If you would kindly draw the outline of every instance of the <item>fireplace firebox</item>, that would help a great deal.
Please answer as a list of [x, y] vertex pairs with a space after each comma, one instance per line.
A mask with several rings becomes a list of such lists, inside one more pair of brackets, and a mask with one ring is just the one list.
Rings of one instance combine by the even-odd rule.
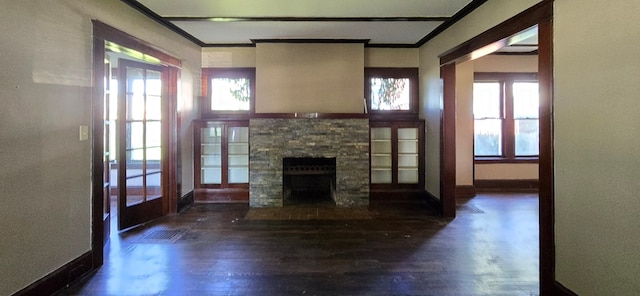
[[335, 205], [336, 171], [336, 158], [318, 157], [287, 157], [283, 159], [283, 205]]

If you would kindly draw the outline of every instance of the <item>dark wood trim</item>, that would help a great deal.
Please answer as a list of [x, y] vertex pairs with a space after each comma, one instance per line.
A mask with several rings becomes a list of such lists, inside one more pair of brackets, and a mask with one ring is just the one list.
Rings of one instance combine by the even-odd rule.
[[92, 208], [91, 229], [92, 227], [91, 242], [93, 269], [97, 268], [103, 264], [103, 247], [106, 237], [104, 214], [105, 205], [104, 202], [104, 172], [105, 168], [104, 159], [104, 108], [105, 66], [104, 62], [105, 56], [105, 41], [101, 36], [94, 33], [93, 44], [92, 106], [92, 160]]
[[471, 198], [476, 196], [476, 187], [473, 185], [457, 185], [456, 188], [456, 198]]
[[[218, 120], [225, 119], [246, 119], [255, 113], [256, 81], [256, 69], [253, 67], [241, 67], [237, 68], [203, 68], [202, 71], [201, 82], [202, 96], [199, 96], [200, 102], [200, 108], [201, 118], [206, 119], [214, 119]], [[210, 91], [212, 78], [244, 78], [249, 79], [250, 97], [249, 110], [241, 111], [219, 111], [211, 110], [211, 96]]]
[[[419, 68], [394, 68], [372, 67], [365, 67], [364, 72], [364, 93], [367, 105], [367, 111], [372, 118], [383, 119], [387, 117], [402, 116], [418, 119], [419, 99]], [[371, 110], [371, 88], [370, 79], [372, 78], [405, 78], [409, 79], [409, 87], [410, 95], [409, 110]]]
[[424, 190], [426, 191], [423, 191], [423, 195], [422, 197], [425, 202], [429, 205], [435, 208], [438, 212], [442, 213], [441, 204], [440, 200], [434, 195], [428, 191]]
[[420, 47], [437, 36], [469, 14], [486, 2], [488, 0], [474, 0], [455, 14], [449, 19], [428, 34], [415, 44], [414, 47]]
[[514, 191], [525, 192], [538, 192], [539, 184], [539, 180], [533, 179], [475, 179], [474, 183], [476, 191], [481, 192], [510, 192]]
[[[539, 195], [540, 267], [540, 289], [541, 295], [554, 295], [555, 269], [554, 218], [553, 130], [553, 74], [552, 32], [553, 0], [544, 0], [510, 19], [456, 47], [440, 55], [441, 70], [446, 65], [469, 59], [471, 53], [487, 45], [501, 41], [525, 29], [538, 25], [539, 42], [538, 65], [538, 76], [540, 88], [540, 117]], [[455, 155], [455, 146], [444, 145], [441, 138], [441, 149], [445, 149], [446, 153]], [[444, 168], [441, 167], [441, 179]], [[446, 77], [441, 71], [441, 77]], [[445, 104], [445, 109], [449, 107]]]
[[205, 43], [175, 25], [169, 20], [164, 19], [163, 17], [157, 14], [142, 4], [135, 0], [121, 0], [133, 8], [137, 10], [146, 16], [169, 29], [183, 37], [188, 40], [199, 46], [203, 46]]
[[93, 261], [94, 256], [90, 250], [80, 256], [26, 287], [14, 294], [14, 296], [30, 296], [51, 295], [63, 289], [78, 279], [92, 271], [94, 268]]
[[177, 21], [204, 22], [275, 22], [444, 22], [450, 20], [450, 17], [232, 17], [210, 16], [200, 16], [196, 17], [163, 17], [164, 20], [172, 22]]
[[441, 65], [445, 64], [470, 60], [473, 53], [487, 46], [495, 46], [498, 48], [506, 44], [506, 40], [513, 35], [531, 27], [536, 25], [541, 22], [552, 18], [553, 14], [553, 8], [552, 1], [543, 1], [496, 26], [469, 40], [445, 52], [439, 56]]
[[477, 81], [511, 81], [517, 80], [520, 81], [538, 81], [538, 72], [474, 72], [474, 80]]
[[309, 39], [301, 38], [297, 39], [285, 38], [280, 39], [250, 39], [252, 43], [256, 44], [261, 43], [328, 43], [349, 44], [353, 43], [354, 44], [360, 43], [365, 44], [369, 43], [370, 39], [328, 39], [330, 38], [324, 39]]
[[211, 189], [201, 188], [194, 190], [194, 202], [199, 203], [228, 203], [232, 202], [243, 203], [249, 203], [249, 192], [248, 188], [235, 188], [215, 189]]
[[251, 116], [251, 118], [262, 119], [294, 119], [298, 118], [303, 119], [360, 119], [368, 119], [370, 115], [362, 113], [256, 113]]
[[[539, 236], [540, 260], [540, 279], [541, 295], [552, 295], [552, 287], [555, 280], [555, 224], [554, 201], [555, 197], [554, 186], [554, 169], [553, 102], [554, 98], [553, 89], [553, 22], [551, 18], [547, 18], [538, 24], [539, 40], [539, 50], [538, 73], [540, 92], [539, 135], [540, 142], [539, 157], [539, 206], [540, 232]], [[553, 1], [545, 1], [549, 14], [553, 14]]]
[[111, 41], [125, 47], [145, 53], [155, 57], [161, 60], [163, 64], [180, 68], [182, 61], [172, 56], [144, 41], [138, 38], [128, 34], [102, 22], [97, 20], [92, 20], [94, 38]]
[[203, 45], [202, 46], [202, 47], [207, 48], [227, 47], [238, 47], [242, 48], [249, 47], [255, 47], [257, 46], [253, 43], [208, 43]]
[[456, 64], [446, 64], [441, 67], [441, 74], [443, 86], [443, 107], [441, 115], [441, 127], [440, 168], [440, 201], [442, 205], [442, 216], [455, 218], [456, 214], [456, 201], [455, 197], [456, 193], [456, 136], [455, 132], [456, 126]]
[[539, 162], [539, 159], [536, 157], [517, 157], [512, 159], [499, 157], [474, 157], [474, 164], [511, 164], [524, 163], [535, 164]]
[[554, 281], [554, 286], [555, 290], [553, 295], [558, 296], [578, 296], [578, 294], [574, 292], [567, 288], [563, 285], [557, 281]]
[[183, 211], [184, 210], [189, 206], [193, 204], [195, 200], [194, 195], [194, 191], [192, 190], [183, 196], [178, 200], [177, 207], [177, 211], [178, 213]]

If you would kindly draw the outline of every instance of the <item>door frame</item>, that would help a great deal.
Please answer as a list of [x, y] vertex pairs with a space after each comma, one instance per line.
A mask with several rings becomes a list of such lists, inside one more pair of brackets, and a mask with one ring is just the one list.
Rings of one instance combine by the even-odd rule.
[[93, 27], [93, 55], [92, 88], [92, 217], [92, 234], [91, 241], [92, 263], [94, 270], [104, 263], [104, 252], [103, 243], [105, 239], [105, 233], [103, 215], [104, 202], [103, 197], [103, 186], [104, 180], [103, 176], [104, 164], [103, 160], [104, 148], [104, 133], [103, 129], [104, 115], [104, 75], [105, 41], [111, 41], [120, 45], [158, 58], [164, 66], [168, 66], [168, 72], [169, 80], [167, 100], [168, 100], [169, 116], [166, 120], [168, 141], [169, 145], [163, 151], [163, 158], [166, 157], [169, 169], [167, 173], [169, 181], [167, 188], [168, 195], [167, 200], [163, 205], [163, 213], [175, 213], [177, 209], [178, 193], [178, 179], [177, 169], [180, 159], [177, 154], [178, 149], [177, 132], [177, 87], [179, 72], [181, 65], [180, 60], [158, 49], [152, 45], [135, 37], [106, 24], [94, 19], [92, 23]]
[[554, 186], [553, 127], [553, 46], [552, 42], [553, 26], [553, 0], [543, 0], [543, 1], [471, 39], [439, 55], [443, 95], [443, 107], [441, 117], [441, 126], [440, 175], [442, 215], [448, 217], [455, 217], [456, 206], [455, 193], [456, 181], [455, 128], [456, 100], [455, 85], [455, 64], [471, 60], [473, 53], [488, 47], [499, 47], [506, 44], [507, 38], [530, 27], [538, 25], [539, 42], [538, 57], [538, 73], [540, 92], [539, 123], [540, 140], [539, 163], [539, 267], [540, 289], [541, 295], [555, 295], [558, 290], [555, 279]]

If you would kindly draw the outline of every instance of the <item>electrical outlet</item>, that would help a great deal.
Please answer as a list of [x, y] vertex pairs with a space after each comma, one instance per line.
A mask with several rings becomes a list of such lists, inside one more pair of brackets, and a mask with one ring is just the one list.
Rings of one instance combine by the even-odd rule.
[[84, 125], [81, 125], [79, 128], [79, 139], [80, 141], [84, 141], [88, 140], [89, 136], [89, 133], [88, 126]]

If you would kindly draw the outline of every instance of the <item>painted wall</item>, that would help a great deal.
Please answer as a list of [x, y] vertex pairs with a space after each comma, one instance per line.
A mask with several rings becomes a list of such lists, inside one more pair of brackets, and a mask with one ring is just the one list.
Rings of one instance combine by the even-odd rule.
[[[534, 73], [538, 72], [538, 56], [516, 56], [494, 55], [488, 55], [473, 61], [475, 72], [525, 72]], [[491, 180], [508, 179], [534, 180], [538, 178], [538, 164], [527, 164], [475, 164], [475, 179]], [[473, 114], [467, 115], [472, 118]]]
[[364, 64], [365, 67], [391, 67], [395, 68], [400, 67], [411, 67], [415, 68], [419, 66], [419, 49], [415, 48], [365, 48], [364, 55], [365, 55]]
[[474, 185], [474, 154], [473, 147], [474, 142], [473, 119], [473, 92], [474, 70], [474, 61], [469, 61], [456, 65], [456, 186]]
[[566, 0], [555, 2], [554, 27], [554, 93], [556, 257], [556, 277], [559, 282], [581, 296], [600, 295], [640, 295], [640, 237], [638, 233], [640, 226], [640, 180], [640, 154], [637, 149], [640, 145], [640, 61], [637, 53], [640, 46], [640, 25], [637, 16], [640, 11], [640, 1], [627, 1]]
[[421, 85], [420, 93], [421, 100], [420, 105], [421, 117], [426, 119], [426, 190], [436, 197], [440, 197], [440, 115], [442, 103], [442, 90], [440, 78], [439, 55], [483, 32], [509, 18], [541, 1], [538, 0], [521, 0], [517, 1], [505, 0], [493, 0], [487, 2], [420, 48], [420, 75]]
[[[117, 0], [85, 1], [59, 1], [37, 0], [14, 1], [0, 0], [0, 25], [3, 29], [0, 39], [0, 113], [0, 238], [0, 295], [11, 295], [90, 250], [91, 246], [91, 140], [79, 141], [79, 125], [91, 126], [92, 27], [91, 20], [95, 18], [147, 41], [183, 60], [180, 101], [184, 120], [192, 117], [193, 94], [198, 92], [199, 85], [192, 80], [200, 74], [200, 48], [155, 23]], [[193, 180], [183, 174], [183, 185], [193, 184]], [[182, 150], [191, 150], [191, 144]]]
[[353, 44], [313, 44], [291, 43], [257, 43], [256, 48], [256, 90], [255, 109], [256, 113], [364, 113], [364, 45], [359, 43]]

